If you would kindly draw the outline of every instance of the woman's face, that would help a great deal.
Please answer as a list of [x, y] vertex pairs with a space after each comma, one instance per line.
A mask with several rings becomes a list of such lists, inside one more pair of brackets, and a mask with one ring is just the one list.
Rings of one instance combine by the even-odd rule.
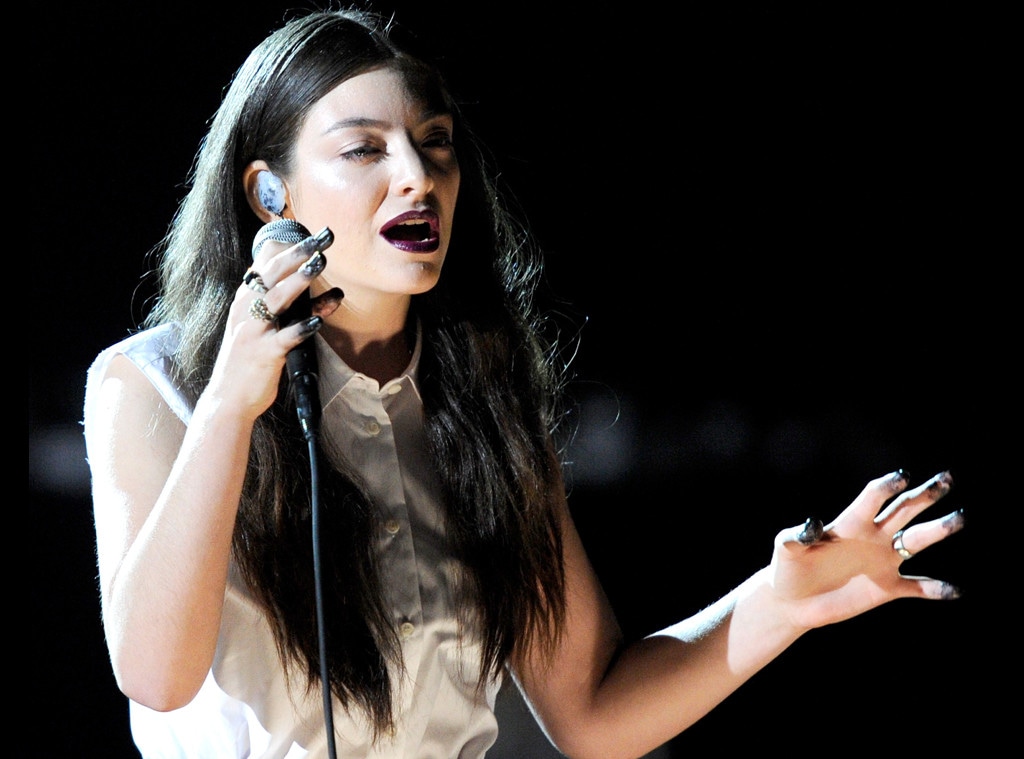
[[450, 240], [460, 174], [452, 142], [453, 119], [449, 114], [427, 111], [428, 105], [410, 91], [399, 71], [379, 68], [356, 76], [337, 86], [312, 107], [297, 139], [293, 173], [286, 178], [294, 218], [315, 233], [328, 226], [334, 234], [334, 243], [325, 251], [327, 266], [313, 287], [314, 295], [333, 286], [342, 288], [348, 307], [371, 309], [378, 300], [425, 292], [437, 283]]

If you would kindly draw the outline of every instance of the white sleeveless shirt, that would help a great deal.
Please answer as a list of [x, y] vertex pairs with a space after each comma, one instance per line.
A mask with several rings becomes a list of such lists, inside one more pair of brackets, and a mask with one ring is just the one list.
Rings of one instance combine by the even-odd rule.
[[[362, 474], [383, 512], [384, 529], [378, 539], [387, 596], [402, 643], [406, 672], [397, 697], [398, 728], [394, 738], [373, 746], [362, 714], [346, 712], [335, 698], [333, 714], [337, 759], [481, 759], [495, 741], [499, 730], [493, 711], [500, 681], [490, 681], [482, 692], [476, 690], [481, 661], [479, 642], [460, 638], [455, 618], [452, 580], [461, 568], [445, 551], [436, 476], [426, 455], [421, 400], [416, 383], [421, 346], [420, 338], [406, 372], [384, 385], [347, 367], [320, 337], [316, 335], [324, 442], [342, 451]], [[214, 663], [201, 690], [188, 706], [164, 714], [129, 701], [132, 735], [144, 759], [328, 759], [322, 693], [318, 687], [306, 696], [304, 681], [289, 680], [282, 668], [268, 623], [232, 566]], [[101, 352], [88, 370], [84, 410], [84, 430], [88, 449], [97, 388], [113, 355], [124, 354], [143, 371], [177, 415], [188, 424], [192, 408], [170, 378], [168, 368], [178, 342], [177, 326], [165, 325], [133, 335]]]

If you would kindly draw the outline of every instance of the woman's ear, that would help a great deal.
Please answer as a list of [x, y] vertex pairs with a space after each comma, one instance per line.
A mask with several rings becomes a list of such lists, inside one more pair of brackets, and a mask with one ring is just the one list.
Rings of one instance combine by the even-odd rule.
[[258, 217], [265, 223], [283, 217], [284, 212], [288, 205], [288, 191], [283, 181], [271, 171], [264, 160], [252, 161], [244, 170], [242, 179], [246, 197], [251, 208]]

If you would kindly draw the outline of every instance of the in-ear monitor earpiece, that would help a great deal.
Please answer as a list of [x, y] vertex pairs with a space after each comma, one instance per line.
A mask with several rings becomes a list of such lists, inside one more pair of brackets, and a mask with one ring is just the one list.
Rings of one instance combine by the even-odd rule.
[[280, 216], [285, 208], [285, 190], [282, 181], [272, 172], [265, 170], [261, 170], [256, 175], [258, 197], [261, 204], [266, 210], [275, 215]]

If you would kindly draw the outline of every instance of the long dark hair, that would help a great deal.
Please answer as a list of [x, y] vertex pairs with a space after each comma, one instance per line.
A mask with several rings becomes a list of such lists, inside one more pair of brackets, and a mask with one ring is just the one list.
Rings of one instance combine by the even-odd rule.
[[[456, 118], [456, 142], [462, 176], [456, 226], [440, 281], [432, 291], [413, 297], [412, 311], [422, 325], [424, 344], [419, 374], [430, 453], [443, 482], [444, 514], [452, 553], [467, 567], [460, 585], [462, 630], [480, 637], [483, 656], [481, 686], [528, 644], [554, 645], [563, 620], [565, 603], [559, 513], [565, 496], [555, 432], [565, 371], [548, 319], [535, 303], [543, 263], [524, 228], [506, 208], [490, 168], [491, 161], [470, 132], [438, 71], [395, 42], [395, 24], [364, 11], [349, 10], [314, 11], [290, 21], [256, 47], [236, 74], [197, 154], [189, 190], [160, 249], [160, 292], [145, 324], [180, 323], [182, 337], [176, 368], [181, 384], [194, 400], [208, 383], [234, 292], [250, 262], [249, 249], [260, 222], [248, 207], [240, 181], [245, 165], [257, 158], [286, 175], [296, 137], [309, 108], [340, 82], [376, 66], [394, 67], [423, 97], [440, 98]], [[255, 597], [265, 608], [286, 667], [303, 667], [311, 688], [320, 681], [309, 518], [309, 465], [284, 385], [277, 401], [256, 423], [233, 543], [235, 561]], [[325, 511], [322, 519], [329, 672], [336, 697], [345, 705], [363, 708], [380, 736], [395, 726], [388, 664], [401, 665], [400, 647], [384, 598], [374, 550], [378, 513], [356, 475], [343, 461], [320, 480]]]

